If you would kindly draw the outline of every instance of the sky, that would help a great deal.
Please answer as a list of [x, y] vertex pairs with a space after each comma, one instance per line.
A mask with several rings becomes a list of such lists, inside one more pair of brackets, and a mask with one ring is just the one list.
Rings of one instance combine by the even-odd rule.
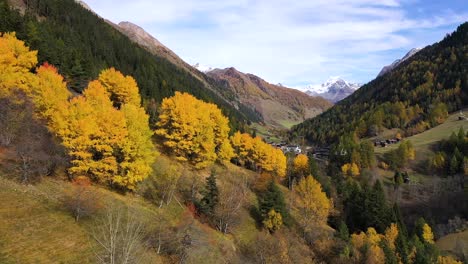
[[366, 83], [374, 78], [383, 67], [402, 57], [411, 49], [416, 47], [421, 48], [441, 40], [448, 33], [452, 32], [462, 23], [468, 21], [468, 5], [465, 0], [446, 0], [442, 1], [428, 0], [309, 0], [305, 1], [283, 0], [149, 0], [84, 0], [90, 7], [101, 16], [113, 22], [128, 21], [139, 25], [190, 64], [200, 63], [202, 65], [219, 68], [234, 67], [240, 71], [257, 75], [271, 83], [280, 83], [289, 87], [300, 87], [324, 82], [332, 76], [339, 76], [350, 82]]

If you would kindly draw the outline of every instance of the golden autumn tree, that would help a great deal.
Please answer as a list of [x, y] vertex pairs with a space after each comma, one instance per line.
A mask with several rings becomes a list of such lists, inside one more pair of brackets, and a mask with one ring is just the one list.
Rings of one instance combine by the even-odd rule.
[[[70, 118], [75, 118], [76, 123], [70, 122], [70, 131], [77, 129], [79, 130], [78, 138], [71, 138], [71, 144], [67, 145], [73, 150], [75, 148], [85, 148], [77, 152], [73, 151], [70, 153], [72, 157], [72, 167], [68, 170], [74, 175], [81, 176], [88, 175], [99, 182], [104, 183], [112, 183], [114, 176], [119, 174], [119, 166], [116, 154], [120, 148], [120, 144], [125, 140], [128, 134], [126, 127], [125, 118], [122, 112], [113, 107], [113, 105], [105, 88], [97, 81], [92, 81], [84, 91], [82, 96], [75, 98], [71, 101], [71, 107]], [[68, 141], [67, 135], [64, 135], [64, 142]]]
[[351, 234], [351, 244], [357, 252], [365, 256], [363, 262], [371, 264], [372, 263], [381, 264], [385, 264], [385, 255], [380, 245], [381, 240], [386, 238], [382, 235], [377, 233], [377, 232], [373, 227], [368, 228], [366, 233], [362, 232], [355, 234]]
[[115, 68], [111, 68], [102, 71], [99, 76], [98, 80], [105, 88], [110, 94], [110, 98], [113, 103], [115, 107], [120, 108], [122, 104], [132, 104], [136, 106], [140, 106], [141, 100], [138, 87], [136, 82], [133, 77], [129, 76], [125, 76], [120, 72], [114, 69]]
[[356, 177], [360, 175], [360, 171], [358, 165], [355, 163], [345, 163], [341, 168], [341, 170], [344, 176]]
[[298, 216], [298, 222], [305, 232], [309, 232], [313, 230], [313, 228], [326, 225], [327, 220], [333, 205], [322, 190], [320, 183], [311, 176], [306, 177], [301, 179], [298, 184], [294, 188], [295, 191], [294, 196], [294, 206]]
[[309, 161], [307, 156], [303, 154], [300, 154], [296, 156], [293, 161], [293, 171], [294, 173], [299, 179], [308, 175], [310, 170], [309, 167]]
[[226, 161], [230, 160], [233, 154], [232, 148], [228, 139], [229, 126], [227, 118], [222, 114], [220, 109], [216, 105], [204, 102], [187, 93], [176, 92], [173, 97], [163, 99], [155, 133], [161, 140], [163, 144], [171, 154], [175, 155], [177, 159], [191, 162], [195, 167], [200, 169], [208, 166], [217, 160], [222, 161]]
[[237, 132], [230, 138], [234, 153], [234, 157], [238, 163], [240, 165], [270, 173], [280, 178], [285, 178], [287, 162], [286, 157], [281, 150], [273, 147], [263, 141], [261, 137], [252, 138], [248, 133], [243, 133]]
[[367, 255], [367, 257], [365, 263], [368, 264], [385, 264], [385, 255], [381, 247], [377, 245], [371, 245], [368, 250]]
[[145, 112], [143, 108], [132, 104], [125, 104], [120, 108], [125, 118], [125, 122], [127, 130], [127, 136], [120, 146], [121, 147], [122, 155], [120, 165], [120, 173], [113, 178], [113, 182], [125, 187], [133, 190], [136, 186], [136, 184], [144, 179], [152, 173], [152, 165], [159, 154], [156, 150], [151, 140], [153, 133], [149, 126], [149, 117]]
[[384, 238], [386, 241], [391, 250], [393, 250], [394, 251], [396, 247], [396, 240], [398, 236], [399, 233], [397, 225], [395, 223], [391, 223], [391, 224], [385, 231]]
[[47, 121], [47, 125], [51, 131], [57, 130], [59, 126], [63, 126], [66, 118], [62, 112], [68, 107], [68, 100], [71, 96], [71, 94], [68, 90], [62, 76], [58, 72], [56, 68], [48, 63], [45, 63], [36, 70], [36, 77], [31, 84], [31, 93], [37, 115], [41, 118]]
[[268, 212], [267, 217], [263, 222], [262, 222], [265, 228], [272, 232], [279, 230], [283, 224], [281, 213], [277, 212], [273, 209], [272, 209]]
[[124, 141], [122, 141], [119, 147], [121, 149], [119, 169], [120, 173], [113, 178], [113, 182], [119, 185], [130, 189], [134, 189], [137, 183], [141, 181], [149, 175], [152, 170], [151, 166], [155, 159], [159, 154], [155, 149], [151, 139], [153, 133], [149, 127], [149, 118], [141, 104], [141, 99], [136, 81], [130, 76], [126, 76], [113, 68], [102, 70], [98, 80], [108, 93], [112, 102], [114, 107], [118, 109], [123, 113], [128, 134]]
[[460, 261], [458, 261], [454, 259], [450, 256], [439, 256], [437, 260], [437, 264], [462, 264], [462, 262]]
[[30, 51], [23, 41], [17, 39], [15, 33], [7, 33], [1, 34], [0, 32], [0, 98], [2, 98], [10, 95], [16, 91], [22, 91], [28, 94], [30, 81], [34, 76], [30, 71], [37, 63], [37, 51]]
[[432, 232], [431, 227], [426, 223], [425, 222], [422, 228], [422, 237], [426, 243], [434, 244], [434, 236]]

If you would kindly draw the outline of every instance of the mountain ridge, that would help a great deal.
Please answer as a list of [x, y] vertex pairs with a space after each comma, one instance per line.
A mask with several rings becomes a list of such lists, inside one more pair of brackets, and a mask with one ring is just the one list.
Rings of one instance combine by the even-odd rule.
[[242, 73], [233, 67], [222, 69], [217, 69], [207, 72], [207, 75], [217, 80], [227, 89], [232, 90], [239, 98], [240, 102], [251, 107], [260, 114], [266, 123], [275, 126], [285, 127], [284, 123], [297, 123], [308, 118], [315, 116], [331, 106], [329, 102], [320, 97], [312, 97], [298, 90], [269, 83], [263, 79], [251, 73]]
[[377, 77], [379, 77], [385, 74], [386, 73], [391, 71], [400, 65], [400, 64], [408, 59], [414, 55], [422, 49], [423, 48], [413, 48], [404, 55], [401, 59], [397, 59], [392, 63], [389, 65], [384, 66], [378, 74]]
[[350, 83], [339, 77], [331, 77], [326, 82], [319, 85], [311, 85], [304, 87], [305, 93], [311, 96], [320, 96], [333, 103], [337, 103], [350, 95], [362, 86], [357, 83]]

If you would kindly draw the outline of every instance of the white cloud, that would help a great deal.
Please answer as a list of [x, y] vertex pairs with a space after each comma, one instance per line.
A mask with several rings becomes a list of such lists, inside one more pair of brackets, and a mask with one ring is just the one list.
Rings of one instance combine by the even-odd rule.
[[128, 20], [140, 25], [190, 63], [198, 62], [215, 67], [226, 67], [233, 66], [242, 71], [254, 73], [273, 83], [281, 83], [293, 86], [299, 83], [324, 81], [330, 75], [349, 76], [352, 81], [366, 81], [373, 77], [384, 64], [389, 63], [387, 58], [377, 53], [397, 49], [407, 49], [425, 44], [408, 33], [415, 30], [433, 29], [466, 21], [468, 17], [466, 10], [460, 13], [447, 9], [440, 12], [436, 16], [428, 14], [423, 18], [412, 18], [403, 2], [395, 0], [321, 0], [299, 1], [275, 0], [210, 0], [188, 1], [179, 0], [163, 1], [138, 0], [133, 1], [89, 0], [88, 4], [98, 13], [114, 22]]

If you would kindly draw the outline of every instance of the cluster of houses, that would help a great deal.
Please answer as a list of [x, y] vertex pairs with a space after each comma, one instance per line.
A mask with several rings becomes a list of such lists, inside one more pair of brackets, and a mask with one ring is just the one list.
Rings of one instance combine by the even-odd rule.
[[299, 154], [303, 153], [303, 152], [300, 146], [296, 145], [288, 145], [287, 143], [281, 142], [279, 143], [271, 143], [272, 146], [280, 149], [284, 152], [282, 153], [295, 153], [296, 155]]
[[374, 147], [387, 147], [388, 145], [395, 144], [401, 141], [401, 139], [397, 138], [391, 138], [393, 139], [379, 140], [374, 142]]

